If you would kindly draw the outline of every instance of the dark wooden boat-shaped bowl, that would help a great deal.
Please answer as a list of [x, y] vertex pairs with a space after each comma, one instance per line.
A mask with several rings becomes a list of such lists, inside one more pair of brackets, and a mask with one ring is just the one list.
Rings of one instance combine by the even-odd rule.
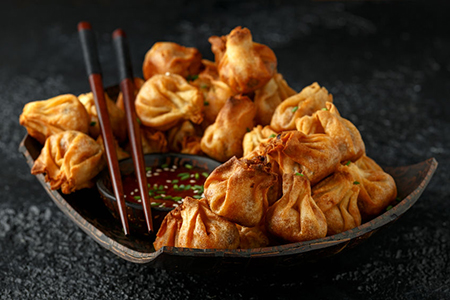
[[[148, 264], [155, 267], [173, 270], [213, 271], [220, 272], [243, 270], [268, 270], [288, 268], [294, 267], [303, 263], [315, 261], [328, 257], [355, 246], [368, 238], [380, 229], [391, 224], [407, 211], [418, 199], [428, 184], [437, 167], [437, 162], [433, 157], [427, 160], [414, 165], [399, 167], [389, 167], [384, 170], [392, 175], [396, 182], [398, 189], [398, 197], [402, 200], [391, 209], [376, 218], [353, 229], [336, 235], [309, 241], [255, 249], [224, 250], [210, 249], [206, 250], [171, 247], [164, 247], [155, 252], [152, 244], [154, 236], [139, 234], [133, 234], [129, 237], [125, 237], [120, 222], [109, 213], [95, 188], [82, 190], [68, 195], [50, 189], [42, 174], [36, 176], [57, 206], [78, 226], [102, 246], [124, 259], [132, 262]], [[26, 136], [18, 149], [23, 153], [31, 169], [43, 146], [29, 136]]]

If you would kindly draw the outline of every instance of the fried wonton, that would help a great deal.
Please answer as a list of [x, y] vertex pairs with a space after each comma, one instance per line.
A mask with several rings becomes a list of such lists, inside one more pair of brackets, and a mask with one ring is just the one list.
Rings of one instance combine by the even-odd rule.
[[39, 157], [37, 158], [31, 171], [33, 175], [45, 173], [45, 179], [50, 185], [51, 189], [55, 190], [60, 188], [63, 193], [68, 194], [80, 189], [93, 187], [94, 183], [93, 178], [102, 170], [105, 165], [102, 148], [98, 143], [89, 136], [81, 132], [69, 130], [52, 135], [47, 139]]
[[211, 211], [205, 199], [198, 200], [188, 197], [186, 197], [181, 205], [166, 215], [158, 232], [154, 244], [155, 249], [157, 250], [164, 246], [169, 246], [205, 249], [236, 249], [239, 245], [239, 232], [235, 224], [217, 215]]
[[242, 143], [245, 133], [253, 128], [254, 124], [254, 117], [256, 112], [254, 103], [247, 97], [239, 95], [229, 98], [226, 102], [224, 106], [219, 113], [214, 124], [210, 125], [205, 131], [201, 141], [201, 148], [203, 152], [214, 159], [223, 162], [234, 156], [242, 157], [243, 153], [243, 148]]
[[305, 116], [296, 120], [296, 124], [297, 130], [301, 131], [306, 134], [318, 133], [322, 133], [326, 134], [332, 138], [338, 147], [341, 153], [341, 161], [355, 161], [361, 157], [365, 152], [365, 146], [360, 133], [358, 130], [349, 120], [342, 118], [333, 103], [327, 101], [326, 108], [315, 112], [312, 116]]
[[168, 149], [166, 137], [163, 132], [142, 126], [140, 128], [142, 147], [144, 154], [157, 153], [164, 153], [168, 151]]
[[23, 112], [20, 117], [20, 124], [26, 128], [29, 135], [33, 137], [43, 144], [50, 135], [68, 130], [76, 130], [87, 134], [89, 131], [89, 116], [83, 105], [76, 96], [69, 94], [61, 95], [47, 100], [31, 102], [25, 105], [23, 109]]
[[[117, 142], [118, 141], [114, 139], [114, 144], [116, 151], [117, 158], [119, 161], [123, 159], [131, 157], [130, 156], [130, 154], [121, 148]], [[104, 141], [101, 135], [99, 135], [96, 141], [101, 147], [103, 152], [105, 153]]]
[[270, 162], [279, 168], [280, 175], [284, 173], [300, 173], [308, 177], [313, 185], [318, 182], [335, 171], [339, 165], [340, 159], [340, 152], [333, 140], [328, 136], [324, 134], [315, 134], [307, 135], [298, 131], [288, 131], [280, 134], [267, 145], [266, 152]]
[[165, 74], [167, 72], [180, 75], [186, 79], [189, 75], [194, 75], [199, 73], [202, 65], [201, 61], [202, 57], [201, 53], [195, 48], [188, 48], [172, 42], [156, 42], [146, 54], [143, 65], [143, 73], [145, 80], [147, 80], [157, 74]]
[[169, 149], [171, 151], [177, 152], [181, 152], [181, 151], [183, 147], [183, 141], [188, 137], [197, 135], [196, 134], [196, 130], [193, 125], [190, 121], [183, 121], [183, 122], [170, 129], [167, 133], [167, 137]]
[[269, 239], [267, 235], [264, 223], [253, 227], [249, 227], [241, 226], [237, 224], [236, 225], [239, 231], [240, 238], [240, 242], [239, 249], [248, 249], [265, 247], [269, 245]]
[[349, 168], [355, 179], [354, 184], [360, 185], [360, 192], [358, 198], [358, 206], [364, 221], [380, 214], [397, 196], [397, 190], [395, 182], [391, 175], [385, 173], [377, 163], [365, 155], [364, 155], [354, 163], [350, 163]]
[[226, 36], [219, 37], [214, 35], [208, 39], [212, 46], [212, 51], [215, 55], [215, 61], [218, 65], [218, 69], [221, 80], [227, 84], [236, 93], [250, 93], [263, 86], [273, 77], [276, 72], [277, 60], [275, 54], [269, 47], [252, 41], [252, 36], [249, 29], [238, 26], [234, 29]]
[[312, 187], [312, 197], [325, 216], [327, 221], [328, 228], [327, 235], [333, 235], [356, 227], [361, 224], [361, 215], [358, 206], [358, 197], [360, 189], [359, 185], [354, 184], [354, 178], [347, 166], [341, 165], [336, 172], [331, 175]]
[[[133, 84], [134, 82], [134, 96], [138, 96], [137, 95], [140, 89], [145, 82], [144, 80], [138, 77], [134, 77]], [[124, 111], [125, 111], [124, 101], [122, 92], [120, 92], [117, 98], [116, 105], [119, 108]]]
[[190, 120], [196, 124], [200, 124], [203, 119], [202, 113], [203, 107], [203, 95], [197, 88], [189, 84], [181, 75], [172, 74], [166, 75], [155, 75], [145, 82], [138, 94], [136, 98], [136, 112], [142, 123], [146, 126], [154, 128], [158, 130], [167, 130], [184, 120]]
[[309, 180], [306, 177], [293, 174], [283, 174], [283, 194], [282, 198], [273, 204], [268, 210], [266, 214], [266, 226], [269, 232], [287, 241], [294, 242], [298, 242], [321, 238], [326, 236], [327, 230], [327, 223], [324, 215], [311, 196], [311, 189]]
[[[126, 141], [127, 137], [127, 130], [126, 119], [124, 111], [117, 107], [107, 94], [105, 92], [105, 99], [112, 129], [114, 137], [120, 142]], [[94, 97], [92, 92], [88, 93], [82, 94], [78, 96], [80, 101], [84, 106], [90, 117], [89, 135], [95, 139], [101, 134], [101, 130], [96, 107]]]
[[197, 86], [203, 95], [204, 101], [204, 119], [202, 124], [203, 128], [208, 126], [215, 122], [217, 115], [224, 105], [227, 99], [234, 95], [234, 94], [228, 85], [220, 80], [214, 71], [214, 67], [210, 65], [204, 70], [200, 73], [198, 79], [192, 82], [193, 85]]
[[297, 129], [295, 123], [296, 119], [307, 115], [311, 115], [316, 111], [326, 107], [326, 102], [332, 102], [333, 98], [324, 87], [320, 87], [318, 83], [315, 82], [309, 86], [305, 87], [301, 92], [286, 99], [276, 108], [270, 124], [273, 129], [278, 132]]
[[277, 183], [277, 175], [270, 172], [270, 168], [261, 163], [245, 160], [238, 160], [235, 156], [228, 161], [215, 169], [207, 178], [204, 185], [205, 189], [204, 195], [207, 200], [212, 211], [217, 214], [233, 222], [243, 226], [250, 227], [258, 225], [263, 217], [265, 212], [269, 205], [268, 198], [269, 188]]
[[256, 123], [264, 126], [270, 124], [273, 115], [276, 108], [281, 102], [297, 93], [296, 91], [289, 87], [287, 83], [283, 78], [281, 74], [277, 73], [269, 82], [259, 89], [255, 91], [254, 101], [257, 109], [256, 118], [255, 116]]
[[[264, 126], [258, 125], [253, 128], [250, 132], [246, 133], [243, 140], [243, 153], [244, 157], [248, 156], [251, 152], [255, 150], [261, 143], [265, 144], [272, 138], [276, 137], [276, 132], [272, 130], [271, 126]], [[258, 154], [261, 155], [262, 153]]]
[[197, 136], [188, 136], [183, 139], [181, 148], [180, 153], [196, 155], [204, 155], [202, 150], [201, 149], [201, 137]]

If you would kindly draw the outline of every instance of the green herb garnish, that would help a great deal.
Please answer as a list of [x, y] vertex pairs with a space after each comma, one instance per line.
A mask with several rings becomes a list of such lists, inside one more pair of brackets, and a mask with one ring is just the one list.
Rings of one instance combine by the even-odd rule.
[[163, 168], [168, 168], [168, 164], [165, 164], [161, 165], [161, 169], [162, 168], [165, 169]]
[[386, 211], [388, 211], [394, 207], [391, 205], [389, 205], [386, 209]]
[[276, 136], [276, 134], [272, 134], [268, 137], [271, 138], [277, 137]]
[[163, 190], [159, 190], [155, 192], [158, 194], [163, 194], [166, 192]]
[[356, 181], [354, 181], [353, 184], [356, 185], [360, 184], [360, 182]]
[[182, 197], [176, 196], [177, 197], [172, 197], [172, 201], [173, 200], [177, 201], [182, 200]]
[[158, 190], [163, 190], [164, 188], [163, 184], [162, 186], [161, 184], [158, 188]]
[[204, 106], [209, 106], [209, 102], [208, 101], [204, 101]]
[[298, 110], [298, 106], [295, 106], [292, 110], [293, 114], [294, 113]]
[[137, 200], [140, 200], [142, 198], [139, 196], [134, 196], [133, 198]]
[[155, 199], [160, 199], [163, 197], [160, 195], [158, 195], [153, 198]]
[[179, 177], [183, 177], [187, 175], [189, 175], [189, 173], [180, 173], [176, 176]]
[[175, 183], [174, 184], [179, 182], [180, 181], [176, 179], [171, 181], [173, 182], [171, 183]]
[[198, 180], [199, 178], [199, 174], [197, 173], [195, 173], [194, 178]]
[[329, 109], [325, 108], [320, 109], [323, 111], [329, 111], [327, 110]]
[[349, 161], [344, 165], [349, 166], [351, 162], [351, 161]]
[[302, 173], [296, 172], [295, 175], [300, 176], [304, 176]]
[[209, 174], [205, 172], [203, 172], [200, 174], [206, 178], [208, 178]]
[[153, 207], [160, 206], [161, 204], [162, 203], [152, 202], [151, 205]]
[[151, 171], [153, 169], [150, 167], [146, 167], [145, 170], [147, 171]]
[[162, 198], [165, 200], [172, 200], [172, 196], [168, 195]]
[[252, 131], [247, 127], [246, 130], [248, 132]]
[[95, 126], [97, 123], [94, 121], [93, 120], [90, 124], [90, 126]]
[[193, 167], [193, 166], [189, 164], [185, 164], [185, 167], [188, 169], [192, 169]]
[[188, 174], [183, 176], [179, 179], [181, 180], [185, 180], [190, 178], [190, 175]]
[[191, 189], [192, 186], [190, 184], [186, 186], [185, 189], [186, 190], [187, 190]]
[[202, 197], [199, 195], [194, 195], [193, 198], [197, 199], [201, 199]]

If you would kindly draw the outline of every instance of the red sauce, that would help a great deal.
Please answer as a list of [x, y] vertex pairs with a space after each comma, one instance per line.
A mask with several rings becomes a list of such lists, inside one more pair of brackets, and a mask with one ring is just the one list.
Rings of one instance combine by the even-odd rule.
[[[183, 199], [187, 196], [199, 199], [201, 198], [204, 190], [203, 185], [209, 173], [203, 169], [187, 164], [183, 166], [173, 166], [163, 165], [159, 167], [146, 168], [146, 173], [148, 185], [150, 203], [152, 207], [165, 207], [172, 208], [181, 204]], [[138, 183], [134, 172], [122, 177], [125, 199], [127, 202], [142, 204]]]

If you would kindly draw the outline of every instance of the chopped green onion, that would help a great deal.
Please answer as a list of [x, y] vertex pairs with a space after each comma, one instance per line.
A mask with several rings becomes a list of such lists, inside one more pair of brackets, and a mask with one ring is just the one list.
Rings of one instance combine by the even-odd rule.
[[164, 188], [163, 184], [162, 186], [161, 184], [158, 188], [158, 190], [163, 190]]
[[329, 109], [325, 108], [320, 109], [323, 111], [329, 111], [327, 110]]
[[277, 137], [276, 136], [276, 134], [272, 134], [268, 137], [271, 138]]
[[360, 182], [356, 181], [354, 181], [353, 184], [356, 185], [360, 184]]
[[181, 180], [185, 180], [191, 177], [190, 176], [189, 174], [184, 176], [183, 176], [179, 179]]
[[180, 173], [176, 176], [179, 177], [183, 177], [187, 175], [188, 177], [189, 175], [189, 173]]
[[184, 189], [185, 187], [184, 183], [183, 185], [182, 183], [179, 187], [180, 189]]
[[185, 189], [186, 190], [187, 190], [191, 189], [192, 186], [190, 184], [186, 186]]
[[302, 173], [296, 172], [295, 175], [300, 176], [304, 176]]
[[145, 170], [147, 171], [151, 171], [153, 169], [150, 167], [146, 167]]
[[168, 168], [168, 164], [165, 164], [161, 165], [161, 169], [162, 168], [165, 169], [163, 168]]
[[176, 184], [174, 184], [173, 187], [175, 190], [179, 189], [179, 186]]
[[158, 194], [163, 194], [166, 192], [163, 190], [159, 190], [155, 192]]
[[207, 172], [204, 172], [200, 174], [206, 178], [208, 178], [209, 174]]
[[386, 209], [386, 211], [388, 211], [394, 207], [391, 205], [389, 205]]
[[177, 201], [182, 200], [182, 197], [176, 196], [178, 197], [172, 197], [172, 201], [173, 200]]
[[209, 106], [209, 102], [208, 101], [204, 101], [204, 106]]
[[178, 183], [180, 181], [176, 179], [171, 181], [173, 182], [171, 183]]
[[201, 199], [202, 197], [199, 195], [194, 195], [193, 198], [197, 199]]
[[162, 198], [165, 200], [171, 200], [172, 198], [172, 196], [168, 195]]
[[153, 191], [149, 191], [149, 196], [153, 196], [154, 194], [154, 192]]
[[399, 197], [397, 197], [396, 200], [397, 202], [401, 202], [403, 200]]
[[160, 199], [163, 197], [160, 195], [158, 195], [153, 198], [155, 199]]
[[136, 118], [137, 123], [141, 125], [142, 123], [140, 119], [138, 118]]
[[134, 196], [133, 198], [137, 200], [141, 199], [141, 197], [139, 196]]
[[298, 106], [295, 106], [292, 110], [293, 114], [294, 113], [298, 110]]
[[351, 162], [351, 161], [350, 160], [344, 165], [349, 166]]
[[199, 174], [197, 173], [195, 173], [194, 177], [196, 178], [194, 179], [199, 179]]
[[203, 188], [203, 186], [199, 185], [194, 185], [193, 188], [195, 190], [199, 190]]
[[248, 132], [252, 131], [247, 127], [246, 130]]
[[185, 164], [185, 167], [188, 169], [192, 169], [193, 167], [193, 166], [189, 164]]
[[153, 202], [151, 204], [152, 207], [156, 207], [161, 205], [161, 203]]
[[90, 126], [95, 126], [96, 124], [95, 120], [94, 122], [93, 120], [90, 124]]
[[193, 81], [197, 79], [198, 79], [199, 76], [197, 75], [188, 75], [186, 79], [189, 81]]

